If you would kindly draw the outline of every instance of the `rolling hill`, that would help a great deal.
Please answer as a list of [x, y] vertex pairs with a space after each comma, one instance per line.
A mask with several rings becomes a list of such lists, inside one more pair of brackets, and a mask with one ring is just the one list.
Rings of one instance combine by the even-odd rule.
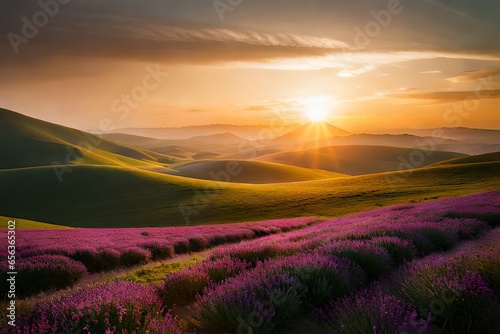
[[237, 152], [239, 147], [249, 141], [230, 133], [225, 133], [202, 136], [196, 136], [186, 139], [159, 139], [116, 133], [110, 134], [103, 134], [105, 138], [117, 143], [151, 151], [185, 160], [196, 159], [203, 157], [214, 157], [223, 154]]
[[413, 135], [369, 134], [363, 133], [340, 137], [331, 137], [316, 141], [310, 141], [301, 146], [305, 148], [315, 148], [329, 146], [345, 146], [350, 145], [373, 146], [385, 146], [405, 148], [418, 148], [434, 150], [440, 150], [441, 145], [450, 145], [459, 144], [461, 143], [453, 140], [431, 137], [421, 137]]
[[[256, 138], [259, 133], [263, 130], [268, 129], [269, 125], [243, 125], [221, 124], [213, 124], [211, 125], [189, 126], [174, 128], [131, 128], [117, 129], [113, 132], [160, 139], [188, 139], [197, 136], [202, 136], [215, 135], [225, 133], [230, 133], [242, 138]], [[297, 124], [290, 124], [290, 125], [277, 128], [273, 131], [277, 137], [291, 131], [300, 126]]]
[[128, 165], [143, 165], [169, 163], [177, 161], [171, 157], [153, 152], [133, 148], [113, 143], [92, 134], [32, 118], [4, 109], [0, 109], [0, 155], [2, 159], [0, 163], [0, 168], [14, 168], [53, 165], [76, 164], [93, 164], [123, 166]]
[[[294, 182], [266, 184], [248, 184], [195, 179], [213, 168], [215, 173], [227, 172], [227, 161], [209, 160], [182, 162], [172, 157], [129, 145], [116, 143], [81, 131], [30, 118], [4, 109], [0, 111], [0, 217], [18, 217], [23, 220], [76, 227], [117, 227], [172, 226], [236, 222], [300, 216], [334, 216], [368, 209], [379, 206], [420, 200], [427, 198], [468, 194], [500, 187], [500, 162], [482, 162], [453, 164], [416, 169], [410, 171], [385, 173], [344, 178], [326, 171], [310, 170], [298, 167], [321, 168], [341, 172], [348, 169], [351, 174], [383, 171], [392, 168], [398, 169], [399, 157], [408, 157], [417, 150], [370, 146], [333, 147], [282, 153], [275, 147], [249, 147], [254, 155], [269, 153], [262, 159], [241, 162], [242, 171], [234, 180], [240, 182], [256, 182], [256, 178]], [[226, 139], [240, 140], [229, 134], [208, 137], [196, 137], [186, 144], [190, 150], [177, 152], [210, 156], [224, 153], [197, 146], [204, 142], [209, 147], [224, 150], [226, 144], [227, 154], [235, 154], [232, 142], [228, 147]], [[430, 152], [425, 164], [465, 156], [459, 154], [446, 152]], [[52, 165], [54, 162], [71, 164], [71, 171], [60, 181]], [[142, 140], [145, 145], [158, 145], [158, 139], [122, 137], [122, 140]], [[274, 161], [283, 159], [285, 166]], [[68, 149], [73, 153], [68, 160]], [[325, 160], [325, 167], [319, 160]]]
[[441, 133], [440, 137], [456, 140], [473, 144], [499, 144], [500, 134], [500, 130], [483, 129], [479, 129], [462, 127], [458, 127], [454, 128], [447, 128], [425, 129], [417, 129], [403, 130], [407, 133], [411, 133], [411, 134], [428, 136], [437, 133]]
[[237, 222], [301, 216], [336, 216], [382, 206], [438, 197], [461, 195], [500, 188], [500, 162], [491, 162], [462, 165], [452, 165], [406, 171], [282, 184], [262, 185], [217, 182], [192, 179], [144, 171], [127, 167], [95, 166], [74, 166], [74, 170], [62, 182], [58, 182], [51, 167], [40, 167], [5, 170], [0, 170], [0, 215], [75, 227], [117, 227], [174, 226]]
[[[66, 226], [50, 224], [39, 222], [17, 218], [0, 216], [0, 221], [2, 221], [2, 224], [6, 224], [9, 220], [15, 220], [16, 224], [16, 230], [29, 229], [29, 230], [38, 229], [43, 230], [47, 229], [54, 230], [64, 229], [68, 229], [71, 227]], [[2, 229], [6, 226], [2, 225], [1, 227]]]
[[[271, 162], [324, 170], [351, 175], [358, 175], [376, 173], [422, 167], [441, 161], [459, 157], [464, 157], [465, 155], [451, 152], [429, 151], [423, 151], [406, 148], [399, 148], [380, 146], [331, 146], [313, 149], [284, 152], [267, 155], [259, 157], [255, 160]], [[425, 156], [421, 164], [412, 166], [409, 162], [412, 156]], [[404, 169], [399, 167], [404, 165]]]
[[471, 156], [459, 158], [443, 161], [435, 164], [433, 165], [441, 165], [464, 164], [478, 163], [489, 162], [496, 162], [500, 161], [500, 152], [493, 152], [495, 153], [490, 153], [486, 154]]
[[[342, 174], [319, 170], [298, 167], [273, 163], [257, 161], [233, 160], [202, 160], [200, 161], [183, 163], [179, 165], [174, 165], [169, 168], [174, 169], [173, 175], [199, 179], [212, 180], [219, 178], [224, 181], [228, 182], [258, 184], [273, 183], [281, 183], [314, 180], [347, 176]], [[224, 177], [216, 176], [222, 171], [226, 172]]]

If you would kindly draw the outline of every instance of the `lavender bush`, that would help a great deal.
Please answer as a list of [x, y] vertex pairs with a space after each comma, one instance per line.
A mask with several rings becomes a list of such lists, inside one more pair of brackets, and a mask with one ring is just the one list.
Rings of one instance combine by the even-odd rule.
[[386, 295], [377, 289], [369, 289], [335, 301], [326, 307], [315, 310], [315, 316], [316, 320], [327, 329], [329, 333], [334, 333], [357, 334], [363, 333], [386, 334], [423, 334], [430, 333], [429, 321], [418, 317], [415, 306], [408, 304], [392, 295]]
[[35, 307], [30, 317], [18, 319], [19, 325], [13, 333], [20, 334], [35, 333], [39, 334], [58, 333], [118, 333], [125, 334], [129, 333], [146, 334], [181, 334], [177, 322], [170, 313], [164, 313], [161, 307], [161, 300], [156, 296], [154, 287], [147, 287], [129, 282], [118, 282], [108, 285], [104, 285], [80, 289], [72, 295], [52, 301], [43, 302]]
[[[85, 266], [81, 263], [61, 255], [42, 255], [32, 257], [27, 260], [21, 259], [17, 265], [16, 285], [19, 287], [16, 292], [19, 297], [26, 297], [40, 292], [65, 288], [73, 285], [88, 273]], [[2, 273], [0, 277], [4, 283], [7, 278], [7, 268], [3, 268]], [[3, 292], [8, 291], [5, 288]]]

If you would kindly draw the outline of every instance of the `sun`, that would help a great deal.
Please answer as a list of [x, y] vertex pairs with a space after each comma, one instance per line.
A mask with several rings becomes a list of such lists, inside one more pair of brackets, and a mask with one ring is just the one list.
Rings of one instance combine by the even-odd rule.
[[326, 97], [322, 96], [314, 96], [316, 97], [311, 97], [302, 100], [305, 116], [312, 122], [316, 123], [320, 122], [324, 122], [328, 117], [332, 106], [331, 98]]

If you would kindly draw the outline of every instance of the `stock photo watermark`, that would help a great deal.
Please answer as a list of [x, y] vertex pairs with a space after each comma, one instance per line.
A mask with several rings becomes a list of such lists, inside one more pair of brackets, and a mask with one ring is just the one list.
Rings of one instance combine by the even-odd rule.
[[13, 50], [17, 55], [20, 51], [20, 45], [26, 45], [38, 35], [41, 29], [42, 29], [48, 25], [51, 19], [55, 18], [60, 12], [62, 6], [66, 5], [72, 0], [39, 0], [37, 3], [40, 9], [29, 17], [24, 16], [20, 19], [21, 25], [19, 33], [13, 32], [8, 32], [7, 37]]
[[7, 287], [8, 285], [7, 298], [8, 302], [7, 311], [8, 325], [14, 327], [15, 327], [16, 323], [16, 277], [17, 273], [16, 268], [16, 220], [9, 220], [7, 227], [7, 255], [7, 269], [8, 267], [7, 276]]
[[220, 20], [220, 21], [224, 21], [226, 13], [230, 13], [235, 12], [233, 11], [245, 1], [243, 0], [214, 0], [212, 4]]

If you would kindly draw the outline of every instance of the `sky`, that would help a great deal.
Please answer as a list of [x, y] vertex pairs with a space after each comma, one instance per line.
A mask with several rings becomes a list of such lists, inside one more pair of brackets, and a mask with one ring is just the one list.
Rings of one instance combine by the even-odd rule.
[[293, 122], [304, 123], [319, 113], [326, 121], [352, 132], [381, 132], [396, 129], [464, 126], [482, 128], [500, 129], [500, 19], [500, 3], [496, 0], [227, 0], [39, 0], [0, 0], [0, 106], [31, 116], [75, 128], [109, 130], [131, 127], [174, 127], [210, 124], [266, 125], [279, 113], [286, 113]]

